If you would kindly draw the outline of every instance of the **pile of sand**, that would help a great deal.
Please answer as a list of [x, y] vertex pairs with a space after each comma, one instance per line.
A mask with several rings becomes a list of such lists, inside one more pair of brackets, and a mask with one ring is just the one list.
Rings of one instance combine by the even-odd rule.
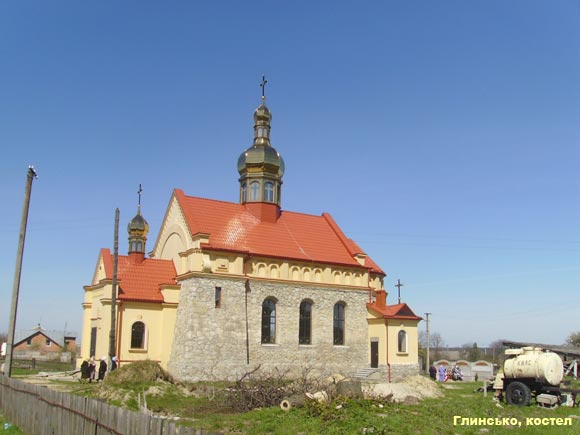
[[139, 382], [146, 382], [165, 381], [172, 382], [171, 376], [157, 363], [149, 360], [145, 360], [125, 365], [118, 369], [109, 373], [104, 380], [104, 384], [110, 386], [119, 386], [126, 382], [132, 383]]
[[363, 387], [363, 392], [365, 396], [371, 398], [391, 396], [391, 400], [395, 402], [417, 403], [420, 400], [427, 398], [437, 398], [443, 395], [439, 385], [430, 379], [419, 375], [405, 379], [402, 383], [384, 383], [372, 384]]

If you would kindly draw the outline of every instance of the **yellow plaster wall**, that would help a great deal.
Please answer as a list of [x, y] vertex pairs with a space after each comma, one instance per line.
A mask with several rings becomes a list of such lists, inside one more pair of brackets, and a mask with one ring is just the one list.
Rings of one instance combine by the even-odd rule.
[[91, 304], [86, 302], [82, 304], [83, 310], [83, 317], [81, 341], [80, 351], [80, 355], [77, 355], [78, 359], [87, 358], [89, 357], [90, 335], [90, 330], [91, 324], [90, 320], [91, 314]]
[[338, 267], [333, 267], [329, 265], [314, 263], [291, 262], [280, 259], [272, 259], [264, 257], [252, 257], [246, 271], [249, 276], [257, 278], [289, 280], [304, 283], [320, 283], [332, 285], [338, 285], [368, 288], [369, 280], [369, 276], [368, 271], [363, 270]]
[[106, 274], [103, 260], [102, 256], [99, 256], [99, 260], [96, 267], [92, 283], [92, 285], [97, 285], [101, 280], [106, 279]]
[[188, 232], [188, 228], [178, 203], [177, 199], [173, 197], [168, 208], [166, 215], [155, 246], [152, 253], [152, 257], [162, 259], [169, 259], [173, 260], [178, 274], [182, 274], [187, 272], [187, 264], [179, 254], [193, 247], [191, 241], [191, 237]]
[[[122, 328], [120, 341], [121, 349], [119, 357], [122, 362], [131, 362], [149, 359], [160, 362], [163, 367], [167, 368], [168, 361], [174, 333], [176, 305], [170, 304], [159, 304], [136, 302], [124, 302], [122, 308], [122, 320], [123, 324]], [[138, 321], [145, 323], [145, 344], [144, 349], [130, 349], [132, 325]]]
[[[108, 354], [109, 346], [110, 314], [110, 298], [112, 286], [108, 283], [104, 283], [103, 285], [91, 288], [91, 287], [85, 288], [85, 301], [83, 304], [83, 324], [82, 329], [81, 352], [80, 358], [89, 358], [93, 356], [98, 359]], [[90, 355], [91, 327], [97, 327], [97, 338], [95, 351], [95, 355]]]
[[161, 292], [163, 296], [163, 300], [167, 303], [173, 303], [177, 304], [179, 301], [179, 289], [180, 288], [171, 286], [170, 288], [169, 286], [161, 289]]
[[[372, 338], [379, 338], [379, 364], [383, 365], [387, 363], [387, 354], [386, 350], [387, 340], [387, 329], [388, 331], [388, 353], [389, 363], [394, 364], [416, 364], [418, 361], [418, 321], [390, 319], [387, 320], [388, 328], [385, 324], [385, 319], [381, 316], [377, 315], [374, 311], [368, 310], [369, 340], [369, 344]], [[401, 329], [407, 333], [407, 353], [398, 353], [398, 334]], [[370, 343], [369, 345], [369, 365], [370, 363]]]
[[162, 315], [161, 324], [162, 328], [161, 333], [161, 346], [162, 346], [160, 358], [162, 367], [167, 370], [167, 366], [171, 353], [172, 344], [175, 331], [176, 315], [178, 305], [176, 304], [163, 304], [162, 309]]
[[374, 339], [378, 339], [379, 345], [378, 344], [379, 361], [379, 365], [386, 365], [386, 328], [385, 324], [384, 319], [380, 318], [371, 318], [367, 320], [369, 325], [368, 330], [369, 354], [369, 366], [371, 362], [370, 346], [370, 342]]
[[[417, 363], [418, 359], [418, 321], [389, 319], [388, 322], [389, 344], [389, 362], [407, 364]], [[407, 353], [398, 353], [398, 333], [401, 329], [407, 332]]]

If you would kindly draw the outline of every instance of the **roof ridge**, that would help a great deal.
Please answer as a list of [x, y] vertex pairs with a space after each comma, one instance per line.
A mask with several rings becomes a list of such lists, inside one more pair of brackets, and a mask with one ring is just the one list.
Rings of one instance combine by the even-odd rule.
[[214, 202], [218, 202], [231, 205], [237, 206], [241, 206], [243, 205], [235, 202], [217, 199], [207, 198], [199, 196], [196, 196], [188, 195], [181, 189], [176, 188], [175, 191], [179, 191], [186, 198], [199, 199]]
[[[350, 255], [354, 258], [356, 252], [353, 252], [353, 247], [349, 241], [348, 237], [344, 233], [330, 214], [325, 211], [322, 215], [326, 220], [331, 228], [337, 236]], [[360, 249], [362, 254], [365, 252]]]

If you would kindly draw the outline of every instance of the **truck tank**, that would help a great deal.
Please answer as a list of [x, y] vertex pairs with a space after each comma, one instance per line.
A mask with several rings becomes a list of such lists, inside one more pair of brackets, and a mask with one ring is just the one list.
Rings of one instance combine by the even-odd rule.
[[510, 350], [506, 351], [506, 355], [512, 356], [504, 362], [504, 374], [505, 378], [519, 379], [524, 378], [532, 378], [539, 382], [544, 382], [557, 387], [563, 379], [563, 364], [561, 358], [555, 353], [544, 351], [540, 348], [528, 347]]

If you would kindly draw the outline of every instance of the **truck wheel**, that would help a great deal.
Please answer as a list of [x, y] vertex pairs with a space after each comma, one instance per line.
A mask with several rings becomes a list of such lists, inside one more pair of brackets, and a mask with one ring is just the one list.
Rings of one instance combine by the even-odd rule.
[[509, 384], [506, 390], [506, 397], [507, 403], [511, 405], [522, 406], [528, 406], [530, 403], [531, 395], [531, 391], [529, 387], [523, 383], [515, 381]]

